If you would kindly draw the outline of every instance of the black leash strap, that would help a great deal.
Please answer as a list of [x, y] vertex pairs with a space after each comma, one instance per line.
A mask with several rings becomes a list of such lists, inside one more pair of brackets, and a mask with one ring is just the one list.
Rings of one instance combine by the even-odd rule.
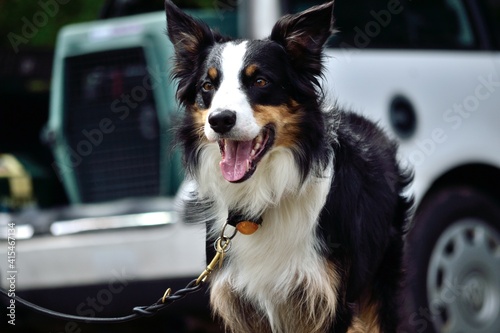
[[17, 296], [13, 297], [9, 297], [8, 293], [4, 290], [0, 288], [0, 293], [4, 296], [10, 299], [14, 299], [16, 303], [18, 303], [36, 312], [53, 318], [83, 323], [94, 324], [108, 324], [121, 323], [145, 317], [151, 317], [167, 307], [174, 302], [182, 299], [189, 294], [199, 291], [202, 287], [202, 283], [199, 283], [196, 278], [190, 282], [185, 288], [179, 290], [172, 294], [171, 295], [168, 289], [164, 296], [155, 303], [148, 306], [138, 306], [133, 308], [133, 313], [127, 316], [110, 318], [94, 317], [86, 317], [67, 314], [62, 313], [41, 307], [23, 299]]
[[197, 279], [192, 280], [186, 287], [171, 294], [171, 288], [167, 289], [163, 297], [153, 304], [148, 306], [137, 306], [132, 309], [133, 313], [127, 316], [110, 318], [94, 317], [86, 317], [67, 314], [62, 313], [48, 309], [42, 307], [25, 300], [17, 296], [11, 298], [6, 290], [0, 289], [0, 294], [38, 313], [58, 319], [83, 323], [94, 324], [109, 324], [126, 322], [140, 318], [153, 316], [174, 302], [179, 300], [190, 294], [201, 290], [203, 285], [214, 270], [222, 266], [225, 253], [231, 248], [231, 240], [235, 237], [237, 230], [230, 236], [225, 235], [226, 226], [230, 223], [226, 223], [223, 228], [219, 237], [214, 244], [216, 251], [216, 255]]

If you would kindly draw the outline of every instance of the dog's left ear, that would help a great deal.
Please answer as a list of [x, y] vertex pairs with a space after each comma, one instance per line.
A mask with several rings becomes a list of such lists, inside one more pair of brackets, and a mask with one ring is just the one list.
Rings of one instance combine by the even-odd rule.
[[181, 10], [170, 0], [165, 0], [165, 8], [167, 19], [167, 32], [170, 39], [177, 51], [183, 51], [187, 52], [198, 53], [205, 47], [211, 46], [214, 42], [215, 38], [211, 30], [207, 24], [192, 17]]
[[321, 68], [321, 56], [324, 45], [331, 35], [333, 27], [333, 1], [313, 7], [307, 10], [294, 15], [286, 15], [277, 22], [273, 28], [270, 40], [277, 42], [284, 46], [286, 50], [291, 57], [293, 64], [299, 67], [307, 66], [310, 70], [317, 70], [318, 72], [313, 74], [320, 74]]
[[219, 34], [212, 31], [206, 23], [196, 19], [180, 10], [171, 0], [165, 0], [165, 7], [167, 19], [167, 34], [173, 45], [175, 50], [175, 65], [171, 72], [174, 78], [179, 79], [177, 95], [181, 102], [186, 103], [194, 103], [195, 94], [196, 94], [193, 82], [195, 80], [196, 70], [200, 65], [209, 50], [216, 42], [224, 39]]

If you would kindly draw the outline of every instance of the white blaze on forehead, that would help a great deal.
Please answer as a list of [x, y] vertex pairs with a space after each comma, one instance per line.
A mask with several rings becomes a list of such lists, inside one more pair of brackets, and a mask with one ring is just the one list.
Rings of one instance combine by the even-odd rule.
[[226, 110], [232, 111], [236, 113], [237, 119], [235, 126], [225, 137], [235, 140], [244, 141], [254, 139], [259, 133], [261, 129], [257, 124], [254, 118], [252, 109], [244, 90], [241, 85], [241, 75], [244, 65], [244, 60], [247, 49], [247, 42], [245, 41], [238, 44], [230, 42], [224, 45], [220, 58], [221, 60], [221, 74], [222, 80], [218, 89], [215, 93], [209, 111], [205, 127], [205, 134], [209, 140], [214, 141], [219, 139], [218, 135], [211, 128], [208, 122], [208, 118], [212, 114]]

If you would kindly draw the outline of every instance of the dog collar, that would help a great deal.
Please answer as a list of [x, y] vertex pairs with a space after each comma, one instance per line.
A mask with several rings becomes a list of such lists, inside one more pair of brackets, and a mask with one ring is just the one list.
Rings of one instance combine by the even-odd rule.
[[256, 232], [262, 223], [263, 221], [262, 217], [249, 217], [237, 212], [233, 211], [229, 211], [227, 222], [230, 225], [234, 227], [241, 233], [245, 235], [250, 235]]

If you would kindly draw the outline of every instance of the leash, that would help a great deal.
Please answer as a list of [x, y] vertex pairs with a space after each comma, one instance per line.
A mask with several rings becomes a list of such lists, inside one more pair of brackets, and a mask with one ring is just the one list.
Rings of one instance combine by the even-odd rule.
[[[132, 314], [120, 317], [85, 317], [62, 313], [45, 308], [32, 303], [18, 296], [10, 297], [5, 289], [0, 289], [0, 294], [36, 312], [53, 318], [89, 324], [106, 324], [121, 323], [145, 317], [149, 317], [153, 316], [173, 303], [185, 297], [202, 289], [203, 285], [215, 269], [222, 267], [225, 253], [230, 249], [232, 240], [238, 232], [238, 229], [235, 229], [233, 234], [228, 237], [225, 233], [227, 225], [233, 225], [227, 222], [223, 228], [219, 237], [214, 244], [216, 254], [212, 260], [198, 278], [193, 280], [187, 284], [185, 288], [179, 290], [172, 294], [171, 287], [166, 290], [162, 298], [148, 306], [137, 306], [132, 309]], [[254, 222], [244, 221], [243, 222], [253, 223]]]
[[196, 292], [201, 289], [202, 284], [196, 284], [197, 280], [193, 280], [184, 288], [179, 290], [173, 294], [169, 295], [169, 288], [165, 293], [166, 295], [153, 304], [148, 306], [138, 306], [133, 308], [133, 313], [122, 317], [112, 317], [108, 318], [96, 317], [86, 317], [67, 314], [51, 310], [32, 303], [18, 296], [13, 297], [9, 297], [6, 291], [0, 288], [0, 293], [4, 296], [9, 298], [29, 309], [33, 311], [53, 318], [82, 323], [93, 324], [111, 324], [122, 323], [144, 317], [150, 317], [167, 307], [172, 303], [183, 298], [189, 294]]

